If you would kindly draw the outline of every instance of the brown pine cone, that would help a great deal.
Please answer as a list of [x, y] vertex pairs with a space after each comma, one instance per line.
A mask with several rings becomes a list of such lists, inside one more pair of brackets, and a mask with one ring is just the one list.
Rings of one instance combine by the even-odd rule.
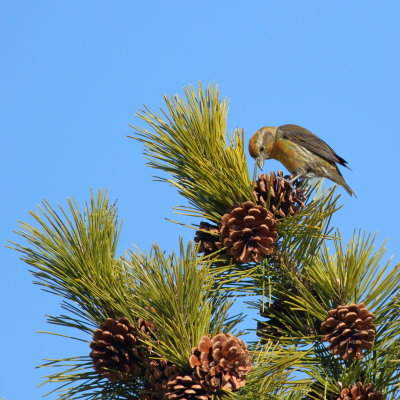
[[283, 172], [279, 170], [277, 174], [272, 171], [269, 175], [265, 173], [263, 174], [259, 174], [254, 190], [254, 194], [258, 205], [259, 204], [271, 211], [277, 219], [294, 215], [298, 211], [305, 206], [306, 197], [302, 188], [301, 182], [297, 180], [291, 185], [285, 178], [291, 179], [295, 176], [283, 177]]
[[144, 350], [138, 337], [136, 327], [130, 323], [127, 318], [120, 318], [119, 320], [107, 318], [93, 334], [93, 341], [89, 344], [92, 350], [90, 354], [96, 371], [105, 376], [112, 382], [119, 380], [126, 380], [130, 379], [132, 375], [138, 376], [143, 370], [143, 364]]
[[360, 382], [356, 383], [352, 387], [346, 388], [342, 390], [340, 396], [337, 400], [383, 400], [383, 396], [381, 392], [373, 392], [373, 386], [370, 382], [365, 386]]
[[269, 258], [269, 263], [272, 269], [273, 267], [275, 271], [277, 271], [281, 272], [281, 271], [284, 266], [289, 264], [290, 260], [288, 256], [286, 255], [281, 251], [277, 249], [276, 248], [274, 252]]
[[333, 354], [339, 355], [344, 360], [359, 359], [363, 357], [363, 349], [367, 350], [371, 349], [374, 341], [376, 328], [372, 320], [376, 317], [366, 309], [364, 303], [352, 304], [348, 306], [339, 306], [335, 309], [330, 310], [326, 319], [321, 325], [321, 331], [325, 333], [320, 340], [330, 342], [329, 349]]
[[[202, 221], [199, 227], [202, 230], [196, 231], [196, 235], [194, 239], [195, 243], [200, 243], [199, 249], [199, 253], [204, 253], [206, 256], [217, 251], [222, 247], [220, 243], [220, 230], [218, 226]], [[209, 233], [203, 231], [205, 231], [211, 232]]]
[[167, 385], [169, 377], [175, 377], [179, 372], [177, 366], [165, 360], [158, 360], [153, 359], [149, 363], [148, 367], [146, 371], [146, 378], [149, 380], [151, 392], [156, 393], [160, 396], [167, 391]]
[[192, 350], [192, 355], [189, 361], [190, 365], [193, 369], [193, 376], [200, 380], [201, 384], [212, 392], [222, 389], [230, 391], [237, 390], [245, 385], [246, 377], [252, 366], [250, 354], [246, 346], [242, 340], [230, 334], [219, 333], [211, 339], [207, 336], [203, 336], [198, 346]]
[[[143, 333], [147, 335], [152, 334], [154, 334], [155, 327], [152, 323], [141, 318], [139, 318], [137, 322], [137, 327], [138, 331]], [[156, 312], [154, 308], [152, 307], [151, 306], [150, 311]]]
[[238, 261], [243, 263], [252, 262], [260, 262], [267, 256], [274, 252], [274, 245], [278, 238], [278, 234], [276, 228], [276, 222], [272, 213], [260, 205], [256, 205], [252, 202], [248, 201], [234, 208], [228, 213], [223, 216], [221, 222], [221, 241], [222, 245], [227, 247], [228, 254]]
[[211, 397], [211, 393], [201, 384], [199, 379], [189, 374], [178, 374], [173, 375], [172, 373], [168, 379], [167, 386], [165, 393], [166, 399], [171, 400], [209, 400]]

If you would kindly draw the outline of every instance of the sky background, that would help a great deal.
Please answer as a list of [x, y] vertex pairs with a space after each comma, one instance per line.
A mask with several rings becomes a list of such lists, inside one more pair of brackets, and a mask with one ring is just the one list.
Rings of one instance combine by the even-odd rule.
[[[52, 330], [46, 325], [44, 314], [59, 314], [58, 299], [39, 290], [18, 254], [4, 247], [8, 240], [16, 240], [17, 220], [32, 222], [27, 213], [45, 199], [54, 205], [66, 203], [66, 198], [73, 196], [81, 203], [89, 197], [90, 189], [108, 188], [110, 200], [118, 200], [120, 217], [124, 222], [119, 248], [121, 253], [134, 243], [147, 251], [155, 240], [168, 251], [177, 247], [178, 235], [191, 240], [193, 232], [163, 219], [174, 218], [171, 206], [185, 204], [175, 190], [151, 179], [152, 171], [146, 167], [141, 145], [126, 136], [133, 133], [128, 124], [139, 123], [135, 113], [144, 103], [154, 110], [163, 104], [162, 94], [181, 94], [184, 86], [198, 82], [219, 84], [222, 96], [230, 97], [229, 128], [244, 127], [247, 140], [260, 126], [293, 123], [304, 126], [328, 142], [349, 164], [353, 171], [343, 170], [346, 179], [359, 198], [351, 198], [340, 189], [344, 206], [335, 216], [333, 222], [348, 237], [358, 228], [378, 233], [379, 243], [389, 236], [388, 253], [400, 260], [399, 199], [399, 132], [398, 123], [400, 86], [399, 23], [400, 4], [397, 0], [383, 2], [369, 1], [215, 1], [16, 1], [0, 2], [0, 40], [1, 44], [0, 85], [1, 139], [0, 153], [2, 193], [0, 197], [1, 222], [0, 329], [1, 356], [0, 369], [0, 397], [7, 400], [38, 399], [51, 387], [35, 388], [47, 371], [35, 369], [42, 359], [85, 354], [85, 345], [37, 333], [41, 330]], [[278, 163], [266, 162], [265, 171], [278, 168]]]

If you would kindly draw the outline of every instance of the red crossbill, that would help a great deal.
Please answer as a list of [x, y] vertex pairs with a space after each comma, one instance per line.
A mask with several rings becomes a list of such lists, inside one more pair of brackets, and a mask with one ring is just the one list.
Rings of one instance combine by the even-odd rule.
[[355, 194], [345, 181], [336, 164], [338, 164], [350, 169], [344, 159], [336, 154], [336, 152], [324, 141], [306, 129], [296, 125], [283, 125], [279, 127], [264, 127], [257, 131], [251, 138], [249, 144], [249, 152], [252, 157], [256, 159], [258, 165], [261, 169], [265, 159], [275, 159], [279, 161], [295, 176], [290, 182], [302, 177], [303, 178], [321, 177], [330, 179], [343, 187], [351, 196]]

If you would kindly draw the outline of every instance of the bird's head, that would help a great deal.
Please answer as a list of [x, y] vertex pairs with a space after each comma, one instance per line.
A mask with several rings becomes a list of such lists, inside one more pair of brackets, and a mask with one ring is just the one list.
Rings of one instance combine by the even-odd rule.
[[277, 129], [276, 127], [263, 127], [256, 132], [251, 138], [249, 142], [249, 152], [251, 156], [255, 159], [259, 167], [262, 168], [265, 160], [271, 158], [275, 141], [275, 137]]

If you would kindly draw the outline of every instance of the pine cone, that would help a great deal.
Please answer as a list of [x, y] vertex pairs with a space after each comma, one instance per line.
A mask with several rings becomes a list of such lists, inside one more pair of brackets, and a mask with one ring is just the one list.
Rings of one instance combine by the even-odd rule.
[[193, 376], [199, 379], [202, 385], [213, 392], [222, 389], [232, 391], [237, 390], [245, 385], [246, 377], [251, 368], [251, 358], [246, 346], [242, 340], [230, 334], [219, 333], [211, 339], [207, 336], [203, 336], [198, 346], [192, 350], [192, 355], [189, 361], [190, 365], [193, 369]]
[[363, 357], [363, 349], [371, 350], [373, 343], [376, 329], [373, 320], [376, 317], [366, 309], [364, 303], [352, 304], [348, 306], [339, 306], [335, 309], [330, 310], [326, 319], [321, 325], [321, 330], [326, 333], [320, 340], [330, 342], [329, 349], [333, 354], [339, 355], [343, 360], [354, 359], [359, 359]]
[[254, 191], [254, 194], [258, 204], [266, 208], [272, 212], [277, 219], [294, 215], [301, 208], [305, 206], [304, 202], [306, 197], [302, 189], [302, 185], [299, 180], [294, 181], [292, 186], [286, 179], [287, 177], [290, 181], [294, 176], [283, 177], [283, 171], [278, 171], [277, 175], [272, 171], [269, 176], [267, 173], [259, 174]]
[[152, 359], [149, 363], [146, 373], [146, 376], [150, 384], [150, 388], [152, 393], [158, 393], [160, 396], [155, 398], [162, 398], [162, 394], [166, 392], [167, 388], [167, 383], [170, 376], [174, 378], [178, 373], [178, 368], [173, 364], [165, 360], [158, 360]]
[[337, 400], [383, 400], [383, 396], [381, 392], [373, 392], [373, 386], [370, 382], [364, 387], [361, 381], [351, 387], [343, 389], [340, 396]]
[[211, 397], [211, 393], [201, 384], [199, 379], [189, 374], [171, 374], [168, 379], [167, 386], [167, 390], [165, 391], [165, 395], [166, 399], [171, 400], [209, 400]]
[[281, 273], [283, 267], [289, 263], [289, 257], [286, 255], [281, 251], [277, 249], [275, 249], [274, 253], [270, 256], [269, 257], [269, 262], [270, 268], [272, 268], [280, 273]]
[[90, 344], [92, 350], [90, 354], [96, 371], [105, 376], [112, 382], [119, 380], [128, 380], [133, 375], [138, 376], [142, 371], [142, 361], [144, 354], [135, 326], [131, 324], [127, 318], [120, 318], [119, 320], [108, 318], [100, 325], [100, 328], [94, 331], [93, 340]]
[[[137, 327], [138, 331], [148, 335], [150, 334], [154, 334], [155, 327], [152, 323], [141, 318], [139, 318], [137, 323]], [[155, 310], [152, 306], [151, 308], [151, 311]]]
[[222, 245], [227, 247], [227, 251], [234, 259], [243, 263], [250, 262], [261, 262], [267, 255], [271, 255], [274, 251], [274, 245], [278, 238], [278, 234], [276, 230], [276, 221], [271, 213], [266, 209], [260, 205], [256, 205], [252, 202], [248, 201], [242, 204], [223, 216], [221, 222], [221, 241]]
[[[217, 251], [222, 247], [219, 241], [221, 239], [219, 238], [220, 230], [217, 225], [210, 224], [207, 222], [202, 221], [199, 226], [202, 231], [196, 231], [196, 235], [194, 239], [195, 243], [200, 243], [199, 249], [199, 253], [204, 253], [206, 256]], [[207, 231], [211, 233], [203, 232]]]

